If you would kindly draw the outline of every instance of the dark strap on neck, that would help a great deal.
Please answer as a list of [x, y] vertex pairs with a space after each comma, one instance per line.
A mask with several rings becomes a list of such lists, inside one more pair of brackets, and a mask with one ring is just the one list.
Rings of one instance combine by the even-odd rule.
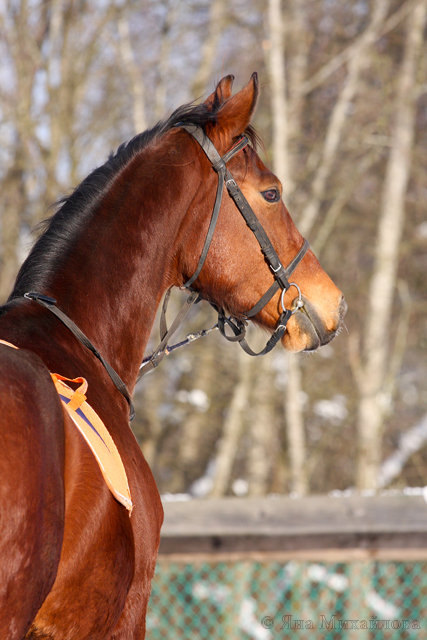
[[95, 357], [99, 360], [107, 372], [112, 381], [118, 390], [125, 398], [130, 408], [130, 420], [134, 420], [135, 412], [131, 399], [130, 394], [124, 382], [110, 364], [102, 356], [89, 339], [73, 321], [60, 309], [56, 305], [55, 299], [36, 292], [28, 292], [24, 294], [24, 298], [32, 300], [36, 302], [50, 311], [64, 324], [85, 347], [92, 352]]

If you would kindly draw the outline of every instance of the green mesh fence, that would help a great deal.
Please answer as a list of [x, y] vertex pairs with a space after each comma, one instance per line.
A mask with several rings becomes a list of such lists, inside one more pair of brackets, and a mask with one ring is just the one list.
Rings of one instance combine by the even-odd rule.
[[171, 562], [165, 557], [159, 557], [147, 619], [147, 639], [152, 640], [160, 639], [241, 640], [270, 640], [285, 638], [335, 640], [382, 640], [427, 639], [427, 562], [355, 561], [341, 563], [294, 561], [262, 561], [208, 562], [191, 564]]

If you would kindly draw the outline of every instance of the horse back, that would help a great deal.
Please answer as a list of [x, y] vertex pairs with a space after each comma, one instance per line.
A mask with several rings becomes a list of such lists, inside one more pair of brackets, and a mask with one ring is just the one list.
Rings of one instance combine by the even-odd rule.
[[0, 556], [2, 560], [0, 567], [0, 637], [11, 640], [22, 638], [51, 588], [56, 576], [63, 538], [64, 514], [64, 414], [48, 370], [38, 356], [26, 350], [17, 350], [0, 344]]

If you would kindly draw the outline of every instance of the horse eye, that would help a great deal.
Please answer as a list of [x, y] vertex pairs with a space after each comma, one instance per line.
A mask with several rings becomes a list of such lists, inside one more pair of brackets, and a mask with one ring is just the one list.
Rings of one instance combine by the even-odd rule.
[[273, 188], [262, 192], [261, 193], [264, 198], [267, 202], [274, 203], [279, 201], [281, 196], [279, 190], [275, 188]]

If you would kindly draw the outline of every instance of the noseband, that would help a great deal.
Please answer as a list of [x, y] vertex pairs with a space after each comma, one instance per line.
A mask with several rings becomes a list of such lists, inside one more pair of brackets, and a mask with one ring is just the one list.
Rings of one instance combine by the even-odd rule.
[[[166, 312], [169, 294], [165, 297], [160, 322], [161, 341], [154, 353], [142, 362], [140, 376], [156, 367], [166, 354], [174, 348], [192, 341], [207, 334], [210, 330], [205, 330], [197, 334], [191, 334], [184, 342], [168, 347], [168, 341], [190, 309], [191, 305], [201, 299], [198, 293], [191, 288], [199, 275], [205, 262], [213, 237], [220, 210], [225, 185], [230, 196], [257, 240], [274, 277], [274, 282], [254, 306], [239, 318], [227, 317], [221, 307], [211, 303], [218, 314], [218, 322], [216, 326], [227, 340], [239, 343], [245, 352], [252, 356], [263, 355], [271, 351], [285, 333], [288, 320], [304, 304], [299, 286], [288, 279], [306, 253], [309, 245], [306, 239], [297, 254], [285, 269], [265, 231], [226, 165], [234, 156], [248, 145], [248, 138], [244, 135], [221, 157], [211, 140], [198, 125], [177, 125], [188, 132], [197, 142], [209, 160], [218, 177], [216, 196], [207, 234], [198, 264], [194, 273], [183, 286], [191, 291], [190, 296], [168, 330], [166, 323]], [[264, 348], [258, 352], [253, 351], [245, 339], [247, 320], [257, 315], [280, 288], [282, 292], [280, 300], [281, 312], [275, 330]], [[287, 290], [294, 286], [298, 294], [291, 310], [285, 307], [284, 296]], [[226, 327], [231, 328], [232, 334], [226, 333]]]

